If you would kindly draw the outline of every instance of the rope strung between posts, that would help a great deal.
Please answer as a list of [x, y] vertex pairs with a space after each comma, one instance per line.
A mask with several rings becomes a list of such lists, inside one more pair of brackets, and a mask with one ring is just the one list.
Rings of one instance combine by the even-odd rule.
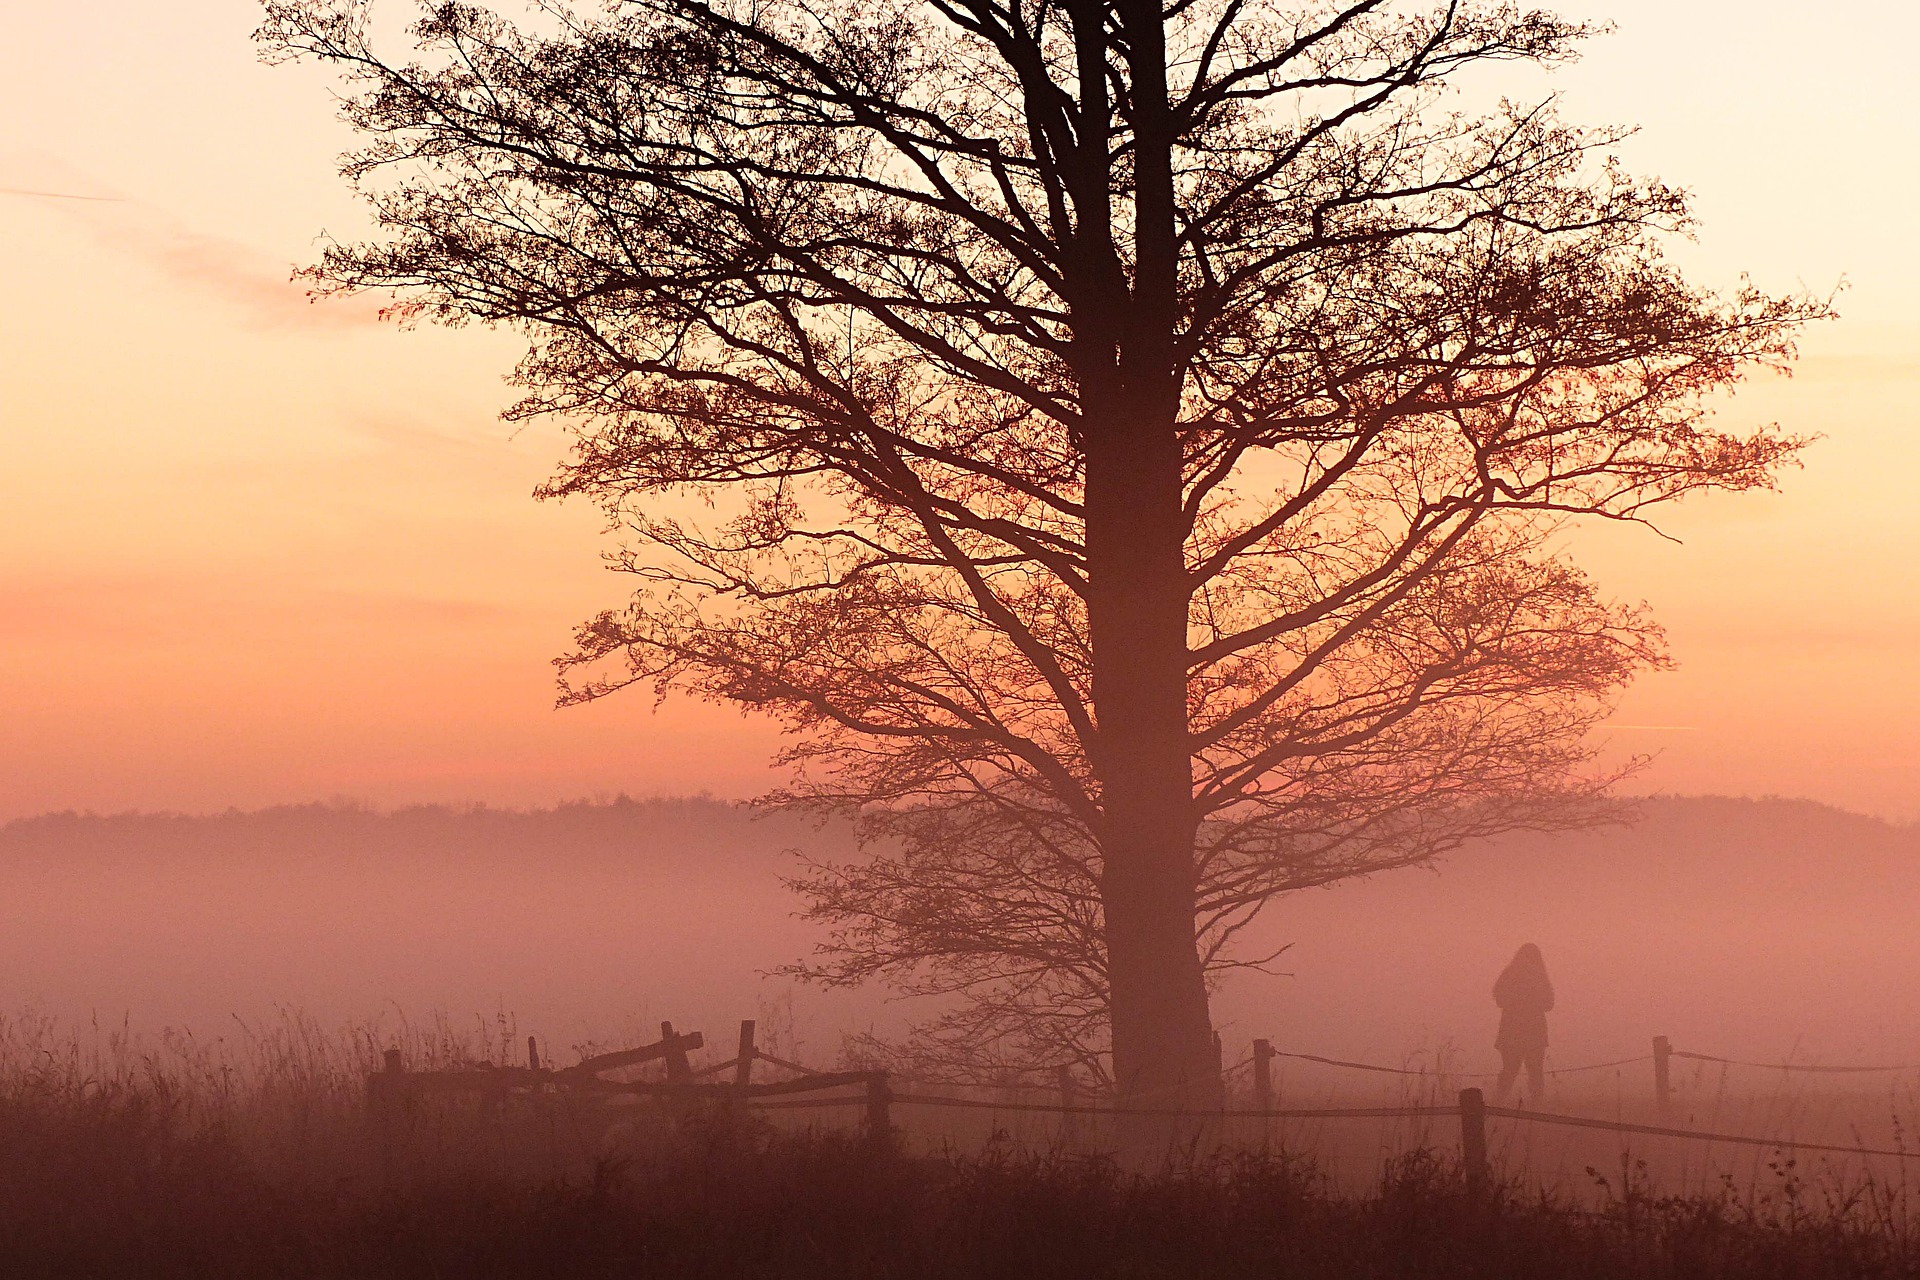
[[[1756, 1062], [1674, 1049], [1669, 1052], [1669, 1057], [1771, 1070], [1834, 1074], [1893, 1073], [1920, 1070], [1920, 1064], [1877, 1066], [1829, 1066]], [[1470, 1080], [1498, 1078], [1498, 1072], [1460, 1072], [1422, 1068], [1393, 1067], [1333, 1058], [1309, 1053], [1269, 1050], [1270, 1057], [1295, 1059], [1340, 1068], [1395, 1075]], [[1653, 1061], [1654, 1054], [1643, 1055], [1597, 1063], [1547, 1069], [1543, 1074], [1550, 1077], [1610, 1069]], [[997, 1087], [990, 1082], [950, 1080], [926, 1080], [947, 1087]], [[1250, 1055], [1220, 1072], [1223, 1079], [1234, 1075], [1250, 1066], [1255, 1059]], [[1153, 1093], [1167, 1093], [1181, 1086], [1169, 1086]]]
[[[1458, 1115], [1457, 1108], [1440, 1106], [1423, 1107], [1248, 1109], [1204, 1110], [1164, 1108], [1118, 1109], [1110, 1106], [1010, 1103], [919, 1094], [890, 1094], [889, 1101], [894, 1104], [1062, 1115], [1186, 1117], [1202, 1119], [1249, 1118], [1321, 1119], [1330, 1118], [1420, 1118]], [[757, 1110], [802, 1109], [866, 1106], [866, 1095], [847, 1095], [833, 1098], [786, 1100], [770, 1102], [749, 1101], [747, 1105]]]
[[1674, 1049], [1670, 1051], [1669, 1057], [1771, 1070], [1832, 1074], [1889, 1073], [1920, 1070], [1920, 1065], [1913, 1064], [1885, 1066], [1825, 1066], [1808, 1064], [1766, 1063], [1734, 1059]]
[[[1382, 1073], [1412, 1076], [1439, 1076], [1451, 1079], [1495, 1079], [1499, 1074], [1490, 1072], [1470, 1073], [1439, 1071], [1422, 1068], [1397, 1068], [1329, 1058], [1317, 1055], [1274, 1050], [1272, 1056], [1310, 1061], [1338, 1067]], [[1642, 1055], [1638, 1057], [1580, 1066], [1556, 1068], [1545, 1072], [1544, 1075], [1553, 1076], [1598, 1070], [1650, 1061], [1653, 1055]], [[1673, 1056], [1682, 1056], [1676, 1051]]]
[[[900, 1078], [911, 1084], [919, 1084], [942, 1088], [956, 1088], [1032, 1092], [1054, 1092], [1058, 1083], [1048, 1081], [981, 1078], [966, 1079], [933, 1077], [909, 1071], [901, 1073]], [[1255, 1061], [1255, 1055], [1250, 1053], [1239, 1061], [1221, 1069], [1220, 1079], [1225, 1080], [1251, 1067]], [[1174, 1084], [1146, 1091], [1135, 1096], [1142, 1098], [1150, 1098], [1180, 1091], [1187, 1087], [1182, 1084]], [[1077, 1080], [1076, 1085], [1096, 1093], [1100, 1086]]]
[[[1920, 1070], [1920, 1064], [1881, 1065], [1823, 1065], [1761, 1062], [1736, 1059], [1676, 1049], [1671, 1049], [1668, 1056], [1675, 1059], [1684, 1059], [1769, 1070], [1830, 1074], [1894, 1073]], [[1311, 1054], [1273, 1050], [1271, 1056], [1297, 1059], [1343, 1068], [1410, 1076], [1440, 1076], [1453, 1079], [1496, 1079], [1499, 1073], [1488, 1072], [1466, 1073], [1439, 1071], [1423, 1068], [1397, 1068], [1337, 1059]], [[1557, 1067], [1543, 1072], [1548, 1076], [1565, 1075], [1637, 1064], [1653, 1060], [1654, 1055], [1649, 1054], [1612, 1061], [1569, 1067]]]
[[1485, 1115], [1518, 1120], [1604, 1130], [1796, 1150], [1904, 1158], [1920, 1158], [1920, 1151], [1868, 1148], [1796, 1141], [1791, 1139], [1769, 1138], [1654, 1126], [1528, 1111], [1490, 1105], [1485, 1107]]
[[1224, 1079], [1252, 1066], [1255, 1061], [1256, 1055], [1250, 1053], [1238, 1062], [1222, 1069], [1220, 1076]]
[[[1912, 1153], [1808, 1144], [1616, 1123], [1488, 1108], [1488, 1114], [1650, 1134], [1872, 1155], [1905, 1156]], [[1443, 1113], [1430, 1108], [1381, 1108], [1249, 1111], [1224, 1109], [1201, 1111], [1173, 1108], [1129, 1108], [1124, 1114], [1166, 1116], [1238, 1116], [1254, 1118], [1408, 1117]], [[1112, 1107], [974, 1100], [918, 1094], [899, 1094], [893, 1100], [920, 1105], [1073, 1115], [1115, 1115], [1123, 1112]], [[1667, 1057], [1767, 1070], [1829, 1074], [1864, 1074], [1920, 1071], [1920, 1064], [1865, 1066], [1766, 1063], [1673, 1049]], [[1267, 1049], [1268, 1056], [1310, 1062], [1338, 1068], [1401, 1076], [1472, 1080], [1496, 1079], [1497, 1072], [1464, 1073], [1424, 1068], [1392, 1067], [1313, 1054]], [[762, 1109], [802, 1109], [863, 1105], [864, 1098], [852, 1096], [749, 1104]], [[1545, 1076], [1560, 1076], [1630, 1066], [1654, 1060], [1655, 1055], [1640, 1055], [1623, 1059], [1547, 1070]], [[760, 1051], [754, 1058], [794, 1071], [814, 1075], [810, 1068]], [[1223, 1081], [1252, 1066], [1257, 1055], [1250, 1054], [1219, 1072]], [[737, 1064], [738, 1058], [694, 1070], [691, 1079], [715, 1074]], [[941, 1087], [994, 1087], [978, 1082], [924, 1080]], [[1175, 1085], [1137, 1095], [1137, 1100], [1148, 1100], [1183, 1087]]]
[[1122, 1108], [1086, 1105], [1067, 1106], [1041, 1103], [1005, 1103], [916, 1094], [893, 1094], [890, 1101], [904, 1104], [1015, 1112], [1086, 1115], [1212, 1118], [1402, 1118], [1458, 1115], [1457, 1107], [1397, 1107], [1246, 1110], [1242, 1109]]
[[1281, 1051], [1275, 1050], [1273, 1056], [1316, 1062], [1337, 1067], [1382, 1073], [1404, 1075], [1422, 1075], [1435, 1074], [1423, 1069], [1396, 1068], [1329, 1058], [1311, 1054]]
[[[1544, 1072], [1548, 1076], [1570, 1074], [1636, 1064], [1652, 1060], [1653, 1055], [1649, 1054], [1631, 1058], [1574, 1067], [1558, 1068]], [[1495, 1073], [1488, 1073], [1484, 1078], [1496, 1078]]]
[[749, 1101], [747, 1105], [756, 1110], [791, 1110], [836, 1107], [866, 1107], [869, 1101], [863, 1093], [825, 1098], [784, 1100], [767, 1102]]
[[[1200, 1111], [1187, 1109], [1149, 1108], [1122, 1111], [1109, 1107], [1003, 1103], [916, 1094], [894, 1094], [889, 1100], [896, 1104], [1069, 1115], [1116, 1116], [1120, 1115], [1206, 1119], [1229, 1118], [1282, 1119], [1414, 1118], [1459, 1117], [1460, 1108], [1447, 1106], [1368, 1108], [1328, 1108]], [[1895, 1158], [1920, 1158], [1920, 1150], [1862, 1147], [1657, 1126], [1539, 1112], [1490, 1105], [1483, 1108], [1486, 1116], [1537, 1123], [1787, 1150]], [[860, 1095], [822, 1099], [802, 1099], [749, 1104], [758, 1110], [807, 1109], [840, 1106], [864, 1106], [867, 1100]]]

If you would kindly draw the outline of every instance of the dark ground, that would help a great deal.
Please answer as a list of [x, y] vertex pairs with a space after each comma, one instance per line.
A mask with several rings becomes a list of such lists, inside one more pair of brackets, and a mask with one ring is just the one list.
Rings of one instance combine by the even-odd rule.
[[871, 1278], [1206, 1277], [1334, 1278], [1631, 1277], [1813, 1280], [1920, 1275], [1920, 1256], [1900, 1192], [1863, 1186], [1851, 1204], [1813, 1209], [1797, 1195], [1658, 1201], [1628, 1192], [1597, 1213], [1499, 1191], [1471, 1197], [1446, 1163], [1419, 1152], [1393, 1166], [1374, 1195], [1347, 1199], [1325, 1194], [1309, 1167], [1277, 1157], [1240, 1156], [1142, 1176], [1097, 1159], [1015, 1155], [912, 1161], [871, 1153], [846, 1140], [687, 1132], [643, 1159], [604, 1160], [581, 1177], [525, 1180], [451, 1167], [324, 1176], [316, 1169], [260, 1170], [217, 1132], [182, 1132], [166, 1123], [164, 1106], [104, 1108], [82, 1119], [33, 1113], [14, 1100], [0, 1111], [0, 1272], [10, 1277], [301, 1277], [722, 1277]]

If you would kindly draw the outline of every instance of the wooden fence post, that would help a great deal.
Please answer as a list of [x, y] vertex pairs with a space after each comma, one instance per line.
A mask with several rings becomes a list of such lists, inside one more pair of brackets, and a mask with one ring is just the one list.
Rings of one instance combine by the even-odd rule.
[[387, 1121], [387, 1112], [393, 1103], [398, 1081], [402, 1074], [400, 1050], [393, 1048], [383, 1052], [383, 1070], [368, 1074], [366, 1100], [369, 1113], [383, 1126]]
[[1255, 1039], [1253, 1043], [1253, 1078], [1254, 1106], [1256, 1110], [1265, 1111], [1273, 1109], [1273, 1098], [1271, 1078], [1271, 1061], [1275, 1054], [1268, 1039]]
[[1488, 1177], [1484, 1095], [1479, 1088], [1470, 1087], [1460, 1090], [1459, 1107], [1463, 1164], [1470, 1193], [1478, 1194], [1485, 1189]]
[[756, 1021], [750, 1019], [741, 1021], [739, 1030], [738, 1053], [735, 1064], [734, 1085], [743, 1091], [750, 1085], [753, 1065], [756, 1054]]
[[[670, 1021], [662, 1021], [660, 1025], [663, 1061], [666, 1082], [670, 1085], [690, 1083], [691, 1068], [686, 1049]], [[667, 1112], [677, 1124], [686, 1120], [693, 1109], [690, 1098], [686, 1094], [671, 1092], [663, 1100]]]
[[1658, 1116], [1664, 1120], [1670, 1116], [1670, 1088], [1669, 1059], [1671, 1052], [1670, 1040], [1665, 1036], [1656, 1036], [1652, 1040], [1656, 1105]]
[[1079, 1097], [1071, 1066], [1063, 1065], [1057, 1068], [1057, 1082], [1062, 1112], [1060, 1133], [1061, 1145], [1066, 1148], [1071, 1148], [1078, 1144], [1080, 1136], [1080, 1115], [1074, 1110], [1079, 1104]]
[[889, 1153], [894, 1146], [890, 1112], [892, 1093], [887, 1074], [879, 1071], [869, 1073], [867, 1083], [866, 1122], [866, 1140], [870, 1150], [877, 1154]]
[[381, 1071], [370, 1074], [367, 1079], [367, 1110], [384, 1173], [391, 1177], [398, 1138], [398, 1127], [404, 1108], [402, 1094], [406, 1079], [399, 1048], [389, 1048], [383, 1052], [383, 1066]]
[[401, 1107], [401, 1095], [405, 1078], [401, 1051], [397, 1048], [389, 1048], [383, 1052], [383, 1070], [368, 1077], [368, 1103], [383, 1126], [391, 1125], [394, 1115]]
[[691, 1077], [691, 1069], [686, 1050], [670, 1021], [660, 1023], [667, 1079], [669, 1083], [684, 1083]]

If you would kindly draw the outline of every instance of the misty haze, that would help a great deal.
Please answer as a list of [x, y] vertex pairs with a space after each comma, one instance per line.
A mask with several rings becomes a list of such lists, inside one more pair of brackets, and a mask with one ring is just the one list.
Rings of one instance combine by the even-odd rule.
[[1920, 1276], [1911, 1120], [1920, 1102], [1920, 504], [1913, 501], [1920, 125], [1912, 9], [1603, 0], [1554, 12], [1493, 0], [592, 0], [204, 0], [171, 7], [106, 0], [9, 15], [0, 64], [0, 1048], [0, 1277], [529, 1277], [1862, 1278]]
[[[820, 992], [772, 974], [807, 955], [819, 935], [781, 884], [805, 854], [850, 853], [851, 836], [705, 799], [576, 803], [553, 811], [414, 809], [390, 813], [324, 804], [200, 817], [48, 815], [0, 827], [0, 878], [12, 916], [0, 959], [19, 1004], [73, 1023], [128, 1017], [147, 1033], [175, 1024], [225, 1036], [293, 1010], [330, 1028], [367, 1018], [513, 1015], [523, 1031], [562, 1046], [667, 1018], [691, 1027], [724, 1028], [766, 1003], [787, 1006], [811, 1049], [834, 1058], [843, 1032], [898, 1028], [908, 1015], [884, 991]], [[1643, 1054], [1656, 1033], [1703, 1052], [1814, 1064], [1920, 1061], [1920, 953], [1901, 944], [1920, 896], [1920, 831], [1802, 801], [1683, 798], [1622, 802], [1618, 823], [1562, 836], [1515, 834], [1452, 854], [1442, 873], [1412, 872], [1344, 884], [1284, 901], [1259, 923], [1254, 949], [1288, 946], [1267, 975], [1238, 975], [1216, 997], [1216, 1019], [1235, 1058], [1257, 1037], [1283, 1048], [1399, 1066], [1445, 1058], [1456, 1071], [1497, 1070], [1493, 978], [1522, 940], [1541, 940], [1559, 993], [1548, 1067]], [[1296, 1064], [1297, 1084], [1316, 1093], [1356, 1082]]]

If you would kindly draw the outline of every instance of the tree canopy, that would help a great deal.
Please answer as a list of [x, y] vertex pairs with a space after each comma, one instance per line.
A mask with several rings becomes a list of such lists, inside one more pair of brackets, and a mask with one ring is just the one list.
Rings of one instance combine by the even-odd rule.
[[1499, 0], [630, 0], [590, 13], [547, 7], [522, 26], [467, 3], [422, 8], [411, 62], [386, 57], [359, 0], [275, 0], [261, 34], [271, 52], [331, 63], [350, 83], [341, 111], [367, 141], [344, 165], [378, 214], [379, 239], [329, 247], [313, 275], [323, 288], [393, 290], [401, 317], [518, 326], [529, 340], [514, 418], [556, 414], [577, 428], [576, 450], [543, 494], [601, 502], [623, 537], [613, 563], [637, 580], [632, 600], [585, 623], [564, 666], [568, 701], [642, 685], [751, 706], [791, 729], [789, 803], [858, 812], [885, 845], [873, 860], [816, 869], [801, 882], [836, 936], [813, 973], [970, 997], [933, 1035], [970, 1050], [1111, 1066], [1125, 1097], [1194, 1086], [1210, 1052], [1205, 975], [1239, 961], [1233, 937], [1278, 892], [1424, 860], [1480, 832], [1581, 821], [1606, 779], [1590, 732], [1634, 673], [1666, 661], [1659, 630], [1642, 609], [1608, 600], [1561, 550], [1569, 521], [1637, 521], [1695, 490], [1765, 488], [1801, 442], [1776, 428], [1719, 425], [1709, 399], [1754, 369], [1787, 365], [1795, 328], [1825, 311], [1812, 300], [1696, 288], [1662, 257], [1661, 241], [1691, 225], [1682, 191], [1628, 174], [1613, 155], [1625, 131], [1566, 124], [1548, 100], [1475, 102], [1475, 66], [1569, 60], [1590, 28]]

